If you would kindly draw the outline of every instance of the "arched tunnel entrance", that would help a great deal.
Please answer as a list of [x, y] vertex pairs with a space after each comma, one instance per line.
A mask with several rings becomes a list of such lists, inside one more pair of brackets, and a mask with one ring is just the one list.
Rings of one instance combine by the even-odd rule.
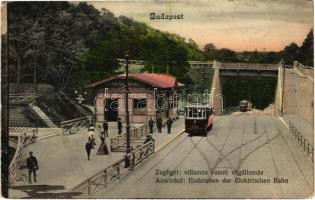
[[222, 94], [224, 98], [223, 104], [225, 108], [237, 107], [241, 100], [248, 100], [252, 102], [252, 106], [258, 109], [264, 109], [269, 105], [274, 102], [277, 83], [277, 77], [253, 76], [220, 76], [221, 82]]

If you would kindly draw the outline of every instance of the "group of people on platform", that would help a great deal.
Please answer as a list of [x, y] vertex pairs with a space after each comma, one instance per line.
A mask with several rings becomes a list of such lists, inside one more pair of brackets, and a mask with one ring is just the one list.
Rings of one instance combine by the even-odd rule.
[[[101, 143], [97, 152], [97, 155], [106, 155], [109, 153], [106, 142], [106, 137], [108, 137], [108, 123], [105, 121], [103, 124], [103, 129], [100, 134], [99, 136]], [[95, 148], [96, 144], [95, 138], [94, 136], [95, 132], [95, 128], [92, 126], [90, 126], [88, 130], [88, 140], [85, 146], [86, 151], [87, 155], [89, 161], [90, 159], [91, 150]]]
[[[105, 120], [103, 123], [103, 128], [99, 136], [101, 143], [101, 144], [97, 152], [97, 155], [107, 155], [109, 152], [107, 146], [106, 140], [109, 136], [108, 131], [109, 125], [108, 127], [108, 122]], [[88, 129], [88, 140], [85, 146], [86, 151], [87, 155], [89, 161], [90, 159], [91, 150], [95, 148], [96, 144], [95, 138], [94, 136], [95, 132], [95, 128], [92, 124]], [[154, 126], [155, 122], [158, 132], [158, 133], [162, 133], [162, 129], [163, 123], [161, 116], [156, 119], [156, 123], [151, 117], [148, 122], [150, 133], [151, 134], [153, 134]], [[170, 135], [173, 122], [173, 121], [170, 117], [166, 122], [167, 129], [167, 133]], [[117, 124], [118, 134], [119, 135], [123, 134], [122, 133], [122, 125], [121, 118], [118, 118]], [[152, 139], [154, 138], [149, 138]]]
[[[156, 126], [158, 130], [158, 133], [162, 133], [162, 130], [163, 122], [161, 117], [158, 117], [156, 121]], [[170, 134], [171, 132], [171, 130], [173, 122], [172, 118], [168, 118], [167, 122], [166, 120], [167, 129], [167, 133]], [[149, 121], [149, 123], [148, 121], [150, 132], [150, 134], [153, 134], [154, 124], [155, 123], [153, 119], [151, 117]]]

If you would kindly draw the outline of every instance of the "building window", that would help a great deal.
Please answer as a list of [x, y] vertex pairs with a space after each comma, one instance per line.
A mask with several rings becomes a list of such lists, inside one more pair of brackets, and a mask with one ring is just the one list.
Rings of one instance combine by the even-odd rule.
[[147, 99], [134, 99], [133, 104], [133, 108], [136, 109], [146, 109], [147, 105]]
[[133, 102], [133, 111], [134, 115], [144, 115], [146, 114], [147, 104], [147, 99], [134, 99]]

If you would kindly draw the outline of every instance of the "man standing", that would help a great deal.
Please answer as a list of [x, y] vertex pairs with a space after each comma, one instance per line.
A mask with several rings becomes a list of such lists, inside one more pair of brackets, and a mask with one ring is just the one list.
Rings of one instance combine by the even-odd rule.
[[167, 123], [167, 131], [169, 135], [171, 132], [171, 128], [173, 121], [171, 118], [169, 118], [166, 123]]
[[160, 116], [157, 120], [157, 123], [158, 133], [161, 133], [162, 125], [162, 119]]
[[30, 156], [29, 156], [26, 161], [27, 163], [28, 173], [28, 177], [29, 183], [33, 183], [31, 181], [31, 175], [33, 172], [34, 181], [36, 184], [36, 170], [40, 169], [39, 168], [37, 160], [35, 156], [33, 156], [33, 152], [31, 150], [29, 153]]
[[90, 155], [92, 147], [92, 143], [91, 142], [87, 142], [85, 146], [85, 147], [87, 154], [88, 160], [90, 160]]
[[103, 128], [105, 136], [108, 137], [108, 124], [106, 120], [104, 120], [103, 124]]
[[119, 136], [122, 132], [122, 125], [121, 118], [118, 118], [117, 127], [118, 125], [118, 134]]
[[150, 134], [154, 134], [153, 133], [154, 119], [153, 121], [152, 117], [150, 117], [149, 124]]

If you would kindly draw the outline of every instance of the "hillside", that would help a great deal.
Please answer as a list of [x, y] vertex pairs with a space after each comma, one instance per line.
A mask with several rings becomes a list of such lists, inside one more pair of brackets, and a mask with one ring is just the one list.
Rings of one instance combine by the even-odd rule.
[[60, 125], [61, 122], [64, 121], [87, 116], [93, 115], [93, 113], [87, 108], [78, 104], [76, 100], [66, 96], [65, 94], [61, 93], [55, 93], [57, 94], [53, 94], [45, 95], [41, 97], [36, 101], [35, 105], [36, 105], [42, 109], [42, 110], [55, 124]]
[[63, 91], [70, 88], [80, 88], [85, 84], [111, 76], [119, 71], [118, 58], [123, 58], [127, 52], [131, 59], [139, 59], [144, 61], [144, 71], [150, 71], [154, 68], [155, 73], [169, 73], [177, 77], [181, 82], [189, 83], [190, 79], [188, 75], [189, 68], [187, 60], [204, 60], [204, 55], [193, 40], [183, 38], [178, 35], [157, 30], [143, 23], [138, 22], [124, 16], [117, 17], [109, 10], [105, 8], [98, 10], [85, 2], [76, 3], [62, 2], [37, 2], [8, 2], [10, 48], [12, 63], [17, 63], [10, 66], [10, 81], [15, 82], [18, 89], [24, 82], [32, 82], [32, 76], [25, 76], [27, 71], [33, 71], [35, 61], [38, 83], [45, 83], [53, 85], [57, 91]]
[[29, 106], [25, 105], [17, 105], [13, 106], [10, 106], [9, 113], [9, 126], [16, 127], [47, 127], [43, 121], [35, 114], [34, 114], [32, 110]]

